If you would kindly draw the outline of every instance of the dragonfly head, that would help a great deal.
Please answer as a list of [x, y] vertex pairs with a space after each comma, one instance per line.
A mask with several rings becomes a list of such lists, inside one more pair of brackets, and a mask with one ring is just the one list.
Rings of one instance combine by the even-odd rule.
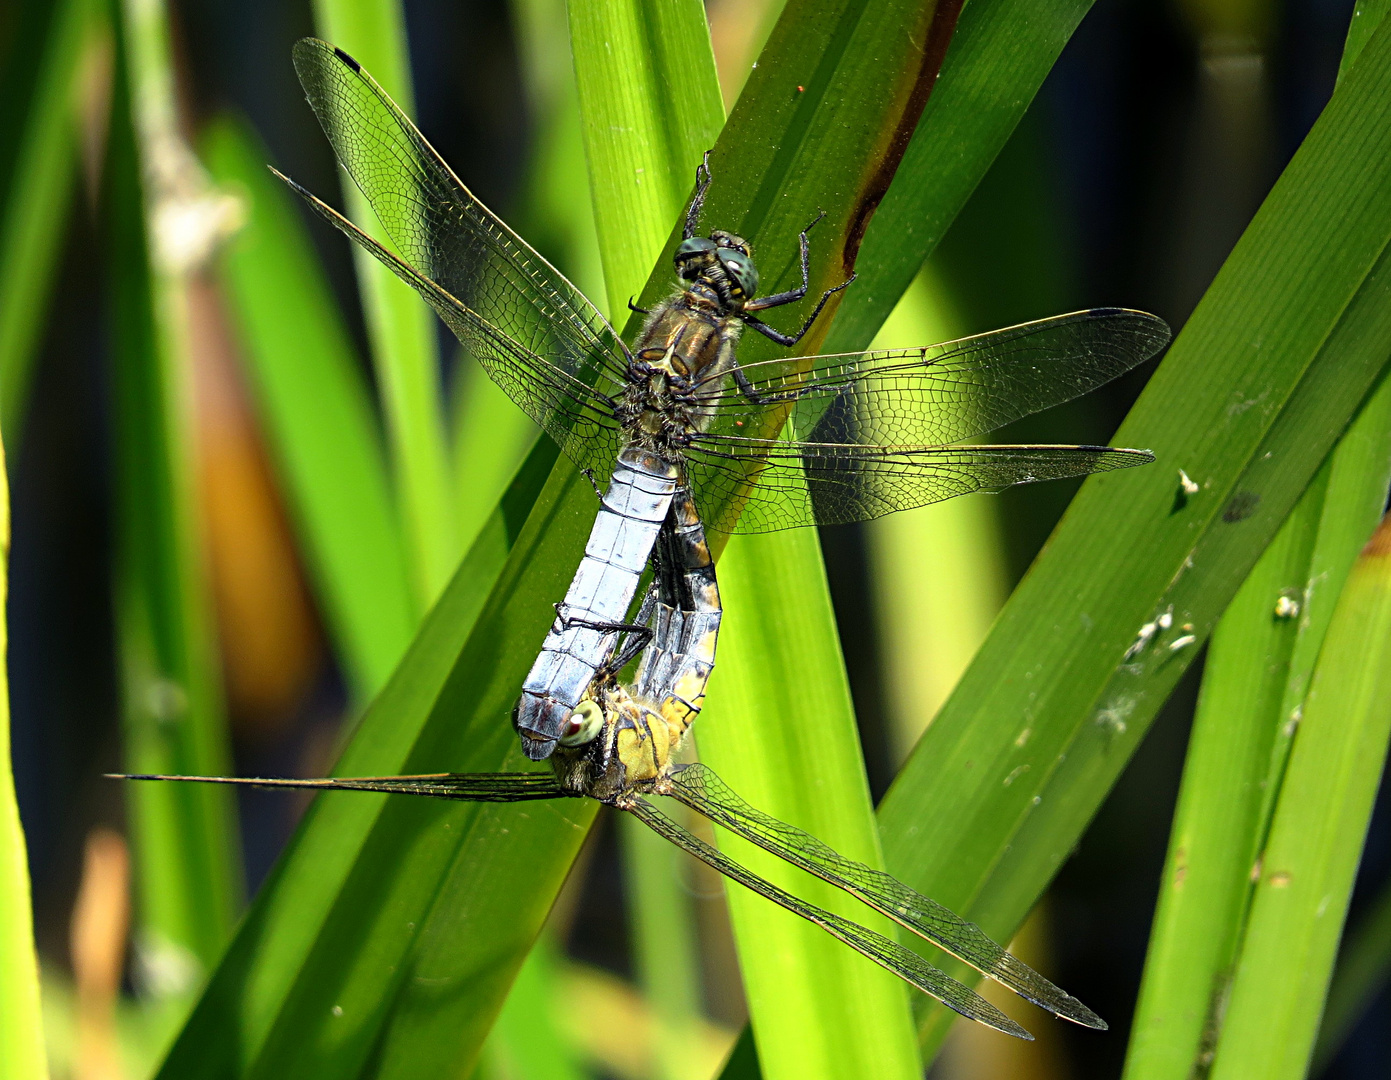
[[756, 295], [760, 278], [752, 260], [750, 245], [742, 238], [727, 232], [716, 230], [707, 238], [692, 238], [683, 240], [676, 250], [674, 261], [678, 276], [687, 281], [703, 280], [721, 294], [733, 306], [738, 306]]

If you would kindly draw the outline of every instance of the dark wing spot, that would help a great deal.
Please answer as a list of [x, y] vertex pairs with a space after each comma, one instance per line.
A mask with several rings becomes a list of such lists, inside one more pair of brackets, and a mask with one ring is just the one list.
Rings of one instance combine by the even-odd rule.
[[1250, 517], [1255, 511], [1262, 497], [1258, 494], [1250, 491], [1238, 491], [1232, 497], [1225, 508], [1222, 515], [1223, 520], [1228, 523], [1235, 523]]
[[350, 55], [340, 48], [335, 47], [334, 52], [353, 72], [360, 73], [361, 68], [359, 63]]

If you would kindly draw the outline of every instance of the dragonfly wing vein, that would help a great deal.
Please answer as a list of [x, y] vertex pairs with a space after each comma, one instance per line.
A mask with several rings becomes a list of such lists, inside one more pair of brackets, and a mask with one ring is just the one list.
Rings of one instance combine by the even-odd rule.
[[[1099, 308], [1062, 315], [925, 347], [770, 360], [741, 366], [754, 397], [765, 403], [791, 403], [791, 429], [815, 441], [894, 445], [943, 445], [977, 437], [1020, 418], [1079, 397], [1129, 371], [1158, 352], [1171, 337], [1167, 324], [1151, 314], [1125, 309]], [[747, 426], [751, 396], [739, 387], [713, 386], [703, 390], [706, 406], [716, 416], [728, 415], [744, 424], [717, 424], [718, 431]]]
[[669, 776], [669, 790], [664, 791], [717, 824], [847, 892], [1040, 1007], [1084, 1026], [1105, 1030], [1107, 1024], [1091, 1010], [1004, 949], [975, 925], [888, 874], [841, 855], [811, 834], [771, 816], [748, 804], [707, 766], [695, 763]]
[[[529, 351], [527, 347], [476, 313], [427, 276], [382, 246], [342, 215], [289, 178], [276, 173], [319, 214], [388, 267], [422, 296], [462, 342], [473, 336], [485, 341], [493, 362], [480, 359], [490, 376], [565, 452], [579, 468], [588, 469], [599, 481], [607, 477], [623, 439], [613, 414], [613, 401], [560, 367]], [[509, 357], [512, 363], [497, 363], [496, 357]]]
[[687, 452], [686, 467], [708, 528], [718, 532], [767, 532], [814, 524], [841, 524], [866, 520], [975, 492], [996, 492], [1015, 485], [1116, 470], [1150, 463], [1154, 457], [1146, 451], [1085, 445], [991, 446], [887, 446], [749, 439], [699, 435]]
[[477, 802], [516, 802], [575, 797], [575, 793], [562, 788], [551, 773], [528, 772], [524, 773], [435, 774], [396, 776], [299, 779], [148, 774], [106, 774], [110, 778], [130, 780], [196, 782], [262, 788], [363, 791], [390, 794], [403, 794]]
[[969, 988], [951, 978], [918, 955], [886, 937], [807, 902], [765, 880], [679, 826], [646, 801], [636, 797], [620, 804], [664, 838], [698, 858], [729, 878], [822, 928], [858, 952], [889, 970], [960, 1014], [1007, 1034], [1026, 1040], [1034, 1038], [1026, 1030]]
[[[431, 303], [462, 342], [514, 401], [573, 454], [582, 439], [565, 437], [566, 421], [583, 419], [592, 408], [622, 392], [628, 354], [613, 328], [578, 290], [468, 191], [410, 121], [369, 75], [325, 42], [306, 38], [294, 46], [294, 65], [312, 106], [339, 159], [368, 200], [414, 276], [407, 276], [398, 264], [382, 259]], [[386, 249], [368, 244], [360, 229], [346, 229], [335, 213], [331, 220], [380, 259]]]

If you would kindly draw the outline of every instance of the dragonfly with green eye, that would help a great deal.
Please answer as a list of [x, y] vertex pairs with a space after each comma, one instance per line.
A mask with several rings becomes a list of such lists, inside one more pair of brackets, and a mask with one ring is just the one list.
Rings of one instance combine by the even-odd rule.
[[[551, 771], [295, 780], [141, 775], [123, 779], [209, 782], [273, 788], [370, 791], [457, 800], [510, 803], [563, 798], [591, 798], [639, 818], [656, 833], [738, 883], [807, 920], [962, 1015], [1019, 1039], [1031, 1039], [1029, 1032], [975, 992], [895, 940], [809, 902], [758, 875], [680, 825], [647, 798], [667, 796], [779, 858], [831, 884], [1054, 1015], [1094, 1029], [1107, 1028], [1100, 1017], [953, 912], [883, 872], [843, 856], [813, 836], [750, 806], [704, 764], [677, 765], [676, 754], [699, 710], [714, 661], [714, 633], [720, 618], [718, 588], [692, 501], [687, 492], [676, 499], [673, 516], [660, 532], [655, 553], [654, 588], [648, 592], [637, 620], [647, 634], [632, 634], [602, 666], [577, 709], [598, 729], [585, 743], [559, 746], [550, 759]], [[617, 675], [638, 652], [642, 654], [631, 684], [620, 684]]]
[[800, 285], [762, 298], [750, 244], [726, 230], [696, 235], [711, 175], [702, 163], [673, 261], [679, 288], [650, 313], [632, 345], [625, 343], [593, 304], [468, 191], [401, 110], [354, 59], [327, 43], [305, 38], [294, 47], [294, 63], [307, 97], [341, 164], [362, 191], [400, 254], [388, 250], [326, 204], [287, 179], [315, 210], [417, 290], [499, 385], [604, 492], [585, 554], [526, 680], [512, 718], [525, 753], [535, 761], [594, 734], [578, 707], [621, 636], [638, 626], [628, 620], [645, 566], [678, 491], [689, 491], [705, 528], [724, 533], [854, 522], [972, 492], [1141, 465], [1153, 460], [1148, 451], [1083, 445], [961, 445], [962, 441], [1082, 394], [1126, 372], [1162, 348], [1170, 335], [1163, 321], [1143, 312], [1109, 308], [1078, 312], [934, 346], [739, 364], [735, 354], [745, 327], [785, 346], [795, 346], [849, 279], [824, 292], [795, 331], [783, 333], [758, 315], [806, 298], [810, 282], [808, 232], [799, 235]]

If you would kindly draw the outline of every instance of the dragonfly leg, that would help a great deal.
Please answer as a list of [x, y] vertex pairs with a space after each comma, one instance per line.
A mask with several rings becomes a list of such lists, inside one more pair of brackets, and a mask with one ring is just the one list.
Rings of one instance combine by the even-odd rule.
[[814, 309], [797, 332], [791, 335], [782, 333], [746, 312], [740, 312], [739, 316], [744, 323], [781, 345], [788, 347], [795, 346], [811, 328], [830, 297], [846, 288], [856, 280], [857, 275], [853, 274], [840, 284], [825, 291]]
[[802, 279], [800, 286], [791, 290], [753, 300], [745, 305], [744, 311], [758, 311], [799, 301], [806, 296], [810, 284], [809, 265], [809, 245], [808, 232], [826, 216], [824, 210], [799, 233], [800, 266]]
[[619, 672], [648, 647], [654, 636], [654, 632], [648, 625], [634, 626], [628, 633], [620, 646], [616, 647], [606, 666], [610, 674]]
[[598, 499], [602, 502], [604, 494], [595, 477], [594, 470], [589, 468], [582, 468], [579, 471], [590, 483]]
[[636, 623], [610, 622], [586, 619], [567, 615], [562, 610], [566, 605], [561, 602], [554, 605], [561, 630], [567, 630], [575, 627], [603, 632], [623, 633], [639, 636], [645, 635], [649, 640], [653, 632], [649, 627]]
[[630, 311], [646, 315], [650, 315], [652, 310], [641, 308], [634, 304], [633, 296], [628, 299], [627, 305]]
[[704, 152], [702, 163], [696, 171], [696, 190], [686, 212], [682, 239], [690, 239], [695, 235], [699, 218], [711, 180], [709, 165], [710, 150]]
[[737, 313], [746, 324], [783, 346], [790, 347], [798, 343], [811, 327], [832, 295], [844, 289], [855, 280], [856, 275], [852, 273], [844, 282], [825, 291], [799, 331], [792, 335], [783, 333], [754, 317], [751, 313], [800, 301], [806, 296], [810, 286], [808, 233], [825, 215], [824, 211], [799, 233], [800, 268], [802, 280], [800, 285], [794, 289], [764, 297], [745, 304], [743, 310]]
[[736, 364], [732, 369], [732, 375], [739, 390], [752, 404], [763, 405], [771, 403], [754, 388], [743, 369]]
[[622, 640], [616, 644], [605, 666], [605, 672], [613, 674], [619, 672], [648, 647], [654, 638], [655, 633], [651, 626], [654, 610], [659, 600], [660, 586], [655, 578], [650, 584], [636, 615], [636, 624], [639, 629], [628, 632]]

